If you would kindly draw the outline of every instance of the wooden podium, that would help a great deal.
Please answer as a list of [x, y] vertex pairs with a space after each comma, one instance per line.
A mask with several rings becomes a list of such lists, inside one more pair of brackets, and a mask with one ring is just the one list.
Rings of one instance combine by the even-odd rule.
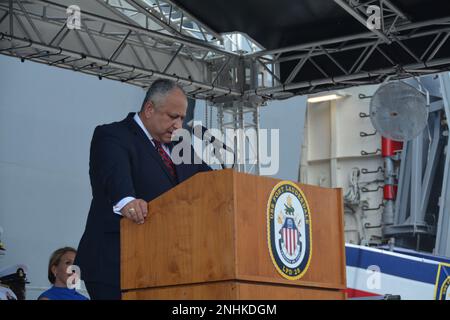
[[239, 173], [231, 169], [197, 174], [149, 203], [149, 217], [144, 224], [138, 225], [127, 219], [121, 220], [121, 286], [123, 299], [345, 299], [346, 280], [342, 189], [330, 189], [297, 184], [305, 195], [310, 208], [312, 224], [312, 247], [309, 268], [299, 280], [289, 280], [282, 277], [275, 267], [269, 252], [267, 225], [267, 203], [273, 188], [280, 180]]

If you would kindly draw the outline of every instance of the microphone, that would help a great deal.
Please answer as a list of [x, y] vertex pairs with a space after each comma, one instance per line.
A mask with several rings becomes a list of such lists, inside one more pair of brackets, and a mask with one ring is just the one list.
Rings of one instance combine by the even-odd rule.
[[229, 152], [233, 153], [233, 150], [224, 143], [211, 134], [207, 128], [202, 125], [195, 125], [192, 129], [193, 132], [195, 136], [202, 140], [208, 141], [208, 142], [213, 144], [216, 147], [222, 148]]

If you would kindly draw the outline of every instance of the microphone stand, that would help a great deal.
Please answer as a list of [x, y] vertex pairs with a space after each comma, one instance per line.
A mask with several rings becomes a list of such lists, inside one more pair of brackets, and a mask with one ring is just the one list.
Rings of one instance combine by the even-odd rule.
[[222, 168], [222, 169], [226, 169], [222, 155], [220, 152], [220, 149], [222, 148], [218, 148], [214, 142], [208, 141], [213, 147], [213, 151], [214, 155], [219, 161]]
[[[222, 169], [226, 169], [225, 162], [223, 159], [222, 155], [220, 152], [220, 151], [223, 147], [219, 145], [214, 142], [211, 142], [210, 140], [207, 142], [213, 145], [213, 151], [214, 155], [219, 161], [221, 165]], [[236, 160], [236, 156], [234, 150], [233, 151], [233, 163], [231, 167], [229, 168], [234, 169]], [[226, 149], [223, 150], [227, 151]]]
[[[226, 169], [222, 155], [219, 151], [224, 147], [222, 146], [218, 146], [215, 141], [214, 137], [211, 138], [206, 140], [208, 144], [212, 144], [213, 146], [213, 151], [214, 155], [219, 161], [222, 169]], [[234, 169], [236, 160], [236, 156], [233, 149], [233, 164], [230, 169]], [[190, 126], [192, 130], [195, 130], [192, 124], [192, 119], [188, 124], [189, 128]], [[199, 139], [205, 140], [202, 133], [202, 137]], [[207, 128], [203, 127], [204, 130], [207, 130]], [[192, 133], [192, 135], [194, 135], [194, 131]], [[223, 149], [227, 151], [225, 148]]]

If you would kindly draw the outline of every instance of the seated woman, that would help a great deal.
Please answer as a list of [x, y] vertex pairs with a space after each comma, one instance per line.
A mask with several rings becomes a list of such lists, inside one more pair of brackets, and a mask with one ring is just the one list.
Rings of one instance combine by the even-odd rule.
[[48, 268], [48, 280], [54, 285], [38, 297], [38, 300], [89, 300], [88, 298], [80, 294], [74, 289], [69, 289], [67, 282], [68, 279], [71, 274], [67, 272], [67, 268], [73, 264], [75, 257], [77, 251], [74, 248], [68, 247], [57, 249], [50, 257]]

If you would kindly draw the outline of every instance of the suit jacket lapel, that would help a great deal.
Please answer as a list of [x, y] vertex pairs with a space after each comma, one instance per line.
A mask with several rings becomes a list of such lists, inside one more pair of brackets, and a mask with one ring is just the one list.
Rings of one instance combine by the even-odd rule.
[[160, 166], [172, 183], [176, 186], [177, 182], [169, 172], [166, 166], [158, 152], [156, 150], [154, 146], [147, 136], [139, 126], [133, 119], [135, 113], [130, 113], [126, 119], [127, 124], [130, 129], [136, 137], [139, 143], [141, 143], [146, 151]]

